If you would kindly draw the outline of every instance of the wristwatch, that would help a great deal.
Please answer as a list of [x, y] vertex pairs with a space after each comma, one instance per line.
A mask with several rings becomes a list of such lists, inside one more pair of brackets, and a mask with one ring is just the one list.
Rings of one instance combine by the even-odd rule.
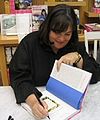
[[81, 59], [81, 56], [77, 51], [76, 53], [78, 57], [78, 58], [75, 62], [76, 65]]

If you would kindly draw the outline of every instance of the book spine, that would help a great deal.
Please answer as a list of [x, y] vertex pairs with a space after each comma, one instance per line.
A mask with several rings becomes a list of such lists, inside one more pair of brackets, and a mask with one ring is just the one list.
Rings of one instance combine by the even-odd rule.
[[10, 4], [9, 2], [10, 6], [10, 13], [14, 14], [15, 12], [15, 5], [14, 0], [9, 0]]

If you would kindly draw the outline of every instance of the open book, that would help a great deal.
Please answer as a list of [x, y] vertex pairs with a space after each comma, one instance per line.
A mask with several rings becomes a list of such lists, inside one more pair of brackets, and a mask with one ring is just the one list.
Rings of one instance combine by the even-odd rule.
[[[92, 74], [88, 72], [78, 68], [62, 63], [59, 72], [57, 70], [57, 62], [56, 60], [53, 68], [49, 79], [46, 86], [46, 90], [42, 92], [43, 94], [42, 98], [41, 99], [45, 100], [48, 105], [48, 109], [49, 115], [51, 120], [59, 120], [60, 117], [61, 119], [62, 120], [67, 120], [74, 116], [75, 115], [80, 112], [81, 108], [81, 106], [86, 89], [90, 80]], [[31, 113], [32, 116], [31, 110], [27, 104], [23, 104], [22, 102], [22, 107], [23, 107], [28, 111]], [[43, 119], [46, 120], [48, 120], [48, 118]]]

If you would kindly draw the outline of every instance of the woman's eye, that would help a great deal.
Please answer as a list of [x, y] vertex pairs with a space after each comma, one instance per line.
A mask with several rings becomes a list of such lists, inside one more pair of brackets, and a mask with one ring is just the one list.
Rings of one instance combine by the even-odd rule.
[[70, 36], [70, 34], [68, 33], [66, 34], [64, 35], [66, 36]]

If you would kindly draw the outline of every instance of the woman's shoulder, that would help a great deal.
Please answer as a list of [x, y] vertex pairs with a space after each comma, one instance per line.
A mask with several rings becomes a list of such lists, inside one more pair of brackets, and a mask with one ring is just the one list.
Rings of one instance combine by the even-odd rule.
[[23, 37], [29, 41], [33, 41], [35, 39], [39, 39], [39, 32], [37, 31], [33, 32], [32, 32], [26, 35], [27, 36]]
[[37, 30], [36, 32], [32, 32], [28, 34], [22, 39], [21, 43], [31, 44], [34, 43], [39, 40], [39, 32]]

